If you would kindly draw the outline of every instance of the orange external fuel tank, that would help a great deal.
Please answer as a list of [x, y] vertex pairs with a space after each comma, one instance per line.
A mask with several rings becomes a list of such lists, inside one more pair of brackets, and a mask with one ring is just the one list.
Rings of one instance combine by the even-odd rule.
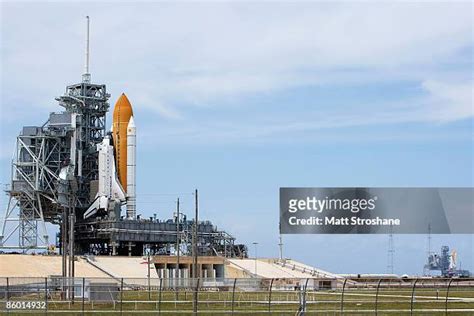
[[114, 108], [112, 126], [112, 134], [114, 143], [115, 151], [116, 169], [117, 167], [118, 178], [125, 192], [127, 189], [127, 127], [131, 117], [133, 116], [133, 110], [131, 104], [126, 95], [123, 92], [117, 101]]

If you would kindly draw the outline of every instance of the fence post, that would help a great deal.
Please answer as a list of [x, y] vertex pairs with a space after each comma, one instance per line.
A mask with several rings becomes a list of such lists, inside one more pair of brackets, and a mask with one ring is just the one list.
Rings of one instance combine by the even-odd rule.
[[[151, 276], [150, 269], [150, 249], [148, 249], [147, 258], [147, 268], [148, 286], [148, 299], [150, 302], [151, 298], [151, 285], [150, 280]], [[156, 269], [155, 270], [156, 272]]]
[[45, 277], [45, 313], [47, 316], [48, 312], [48, 286], [47, 277]]
[[6, 298], [8, 302], [9, 299], [9, 295], [10, 297], [9, 292], [9, 277], [7, 277], [6, 280]]
[[307, 278], [303, 289], [303, 311], [306, 312], [306, 296], [307, 286], [309, 279], [310, 278]]
[[160, 278], [159, 287], [159, 291], [158, 300], [159, 298], [158, 307], [159, 315], [161, 315], [161, 309], [162, 293], [162, 282], [163, 280], [161, 276]]
[[377, 284], [376, 294], [375, 299], [375, 315], [378, 315], [378, 297], [381, 281], [382, 283], [382, 279], [379, 279], [379, 280]]
[[193, 300], [194, 309], [194, 314], [197, 315], [199, 311], [198, 307], [199, 297], [198, 299], [199, 293], [200, 279], [198, 276], [196, 283], [195, 294]]
[[413, 284], [411, 299], [411, 305], [410, 312], [412, 316], [413, 314], [414, 299], [415, 287], [416, 289], [416, 284], [418, 281], [418, 277]]
[[451, 278], [448, 284], [447, 288], [445, 304], [445, 315], [448, 315], [448, 304], [449, 292], [451, 284], [453, 280], [453, 278]]
[[123, 310], [123, 278], [121, 278], [120, 293], [120, 313], [122, 316]]
[[271, 281], [269, 289], [269, 293], [268, 308], [268, 312], [271, 313], [271, 304], [272, 288], [274, 280], [274, 278], [272, 278]]
[[84, 316], [85, 312], [85, 279], [83, 276], [82, 289], [82, 313]]
[[347, 280], [347, 278], [344, 279], [344, 280], [342, 292], [341, 297], [341, 304], [340, 309], [341, 315], [344, 314], [344, 293]]
[[237, 278], [235, 278], [233, 283], [232, 298], [232, 304], [231, 302], [232, 310], [232, 316], [234, 313], [234, 309], [235, 295], [235, 291]]

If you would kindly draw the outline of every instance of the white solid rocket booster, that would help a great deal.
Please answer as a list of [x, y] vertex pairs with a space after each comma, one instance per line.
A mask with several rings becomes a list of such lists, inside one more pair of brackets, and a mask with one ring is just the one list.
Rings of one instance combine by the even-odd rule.
[[133, 116], [131, 116], [127, 127], [127, 218], [136, 218], [136, 128]]

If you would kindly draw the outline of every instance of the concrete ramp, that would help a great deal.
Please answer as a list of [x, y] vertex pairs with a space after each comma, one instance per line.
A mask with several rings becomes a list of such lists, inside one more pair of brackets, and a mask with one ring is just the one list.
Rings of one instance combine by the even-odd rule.
[[[25, 254], [0, 254], [0, 277], [48, 277], [52, 275], [62, 275], [62, 257], [55, 255], [53, 256], [31, 255]], [[98, 269], [92, 266], [84, 259], [80, 257], [76, 257], [77, 261], [75, 263], [75, 277], [92, 277], [109, 278], [109, 276]]]
[[278, 266], [261, 260], [247, 259], [229, 259], [230, 266], [244, 271], [251, 276], [256, 276], [262, 278], [301, 278], [308, 277], [297, 271], [285, 270]]
[[242, 270], [243, 272], [248, 274], [248, 276], [255, 276], [263, 278], [324, 278], [342, 279], [342, 277], [336, 274], [312, 267], [303, 264], [293, 260], [280, 261], [277, 259], [228, 259], [230, 267]]
[[286, 270], [299, 271], [307, 277], [322, 278], [328, 278], [343, 279], [343, 277], [337, 274], [333, 273], [317, 268], [313, 267], [297, 261], [290, 259], [279, 260], [275, 259], [271, 259], [272, 263], [281, 267]]
[[[333, 273], [304, 264], [294, 260], [288, 259], [283, 260], [275, 259], [256, 259], [228, 259], [228, 267], [234, 275], [230, 277], [247, 277], [270, 278], [297, 278], [299, 279], [310, 278], [319, 279], [317, 278], [332, 279], [338, 284], [342, 284], [344, 277], [337, 274]], [[347, 284], [352, 285], [358, 283], [348, 279]]]
[[[118, 278], [147, 278], [148, 276], [147, 259], [142, 257], [131, 257], [109, 256], [99, 256], [95, 257], [90, 257], [91, 264], [102, 270], [111, 276]], [[154, 264], [150, 264], [150, 277], [154, 279], [158, 279], [158, 276], [154, 268]]]

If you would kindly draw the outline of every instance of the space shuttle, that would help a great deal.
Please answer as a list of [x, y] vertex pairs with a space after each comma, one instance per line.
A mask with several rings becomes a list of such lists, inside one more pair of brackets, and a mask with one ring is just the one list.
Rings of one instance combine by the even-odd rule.
[[112, 126], [110, 135], [106, 135], [101, 143], [97, 145], [97, 150], [99, 154], [99, 175], [97, 192], [93, 201], [84, 214], [84, 220], [97, 214], [114, 214], [119, 215], [122, 205], [126, 204], [126, 215], [127, 219], [134, 219], [136, 216], [136, 128], [133, 115], [133, 110], [131, 104], [126, 95], [122, 93], [114, 107]]

